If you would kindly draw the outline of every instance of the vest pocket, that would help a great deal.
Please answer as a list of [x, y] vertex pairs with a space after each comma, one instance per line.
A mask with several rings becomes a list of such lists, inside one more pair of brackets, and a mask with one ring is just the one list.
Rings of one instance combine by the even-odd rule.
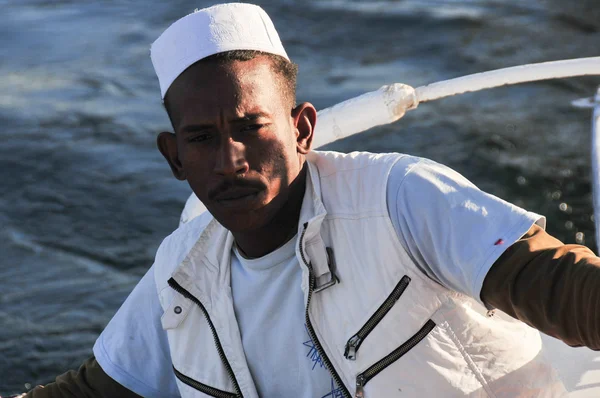
[[180, 372], [173, 366], [173, 368], [175, 375], [180, 381], [189, 386], [203, 393], [213, 397], [224, 398], [236, 398], [239, 396], [235, 393], [229, 392], [218, 389], [199, 382], [185, 375]]
[[364, 386], [374, 377], [403, 356], [413, 348], [429, 334], [436, 326], [435, 322], [430, 319], [425, 324], [419, 331], [408, 340], [385, 357], [369, 367], [364, 371], [357, 375], [356, 380], [356, 391], [355, 398], [364, 398]]
[[345, 346], [344, 355], [347, 360], [355, 360], [358, 349], [364, 340], [379, 323], [392, 308], [407, 288], [411, 280], [409, 276], [405, 275], [396, 286], [391, 293], [381, 305], [355, 335], [349, 339]]

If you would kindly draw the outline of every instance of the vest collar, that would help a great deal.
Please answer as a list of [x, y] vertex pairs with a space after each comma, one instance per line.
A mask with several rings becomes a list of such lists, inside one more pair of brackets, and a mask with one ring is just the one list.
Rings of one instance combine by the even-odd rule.
[[[175, 269], [172, 276], [179, 284], [203, 302], [205, 306], [210, 306], [210, 301], [214, 295], [213, 287], [219, 287], [230, 286], [230, 262], [231, 252], [234, 241], [233, 235], [213, 218], [202, 232], [184, 259]], [[330, 274], [326, 248], [320, 234], [321, 226], [327, 213], [322, 201], [319, 170], [316, 164], [319, 155], [312, 151], [307, 157], [308, 172], [305, 192], [298, 225], [297, 255], [302, 262], [302, 254], [307, 262], [311, 264], [317, 281], [322, 277], [326, 280]]]
[[322, 224], [327, 212], [323, 203], [322, 199], [319, 170], [316, 164], [318, 157], [318, 153], [312, 152], [307, 156], [308, 174], [305, 194], [299, 219], [298, 231], [297, 252], [301, 265], [306, 265], [311, 264], [313, 273], [317, 279], [317, 286], [320, 286], [328, 282], [321, 282], [321, 278], [327, 281], [331, 279], [329, 260], [325, 244], [322, 238], [321, 233]]

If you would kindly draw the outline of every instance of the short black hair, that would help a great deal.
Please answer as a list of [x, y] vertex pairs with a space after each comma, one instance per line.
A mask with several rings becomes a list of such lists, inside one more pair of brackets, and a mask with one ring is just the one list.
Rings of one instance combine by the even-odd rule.
[[[290, 104], [292, 108], [296, 106], [296, 87], [297, 81], [298, 65], [281, 56], [256, 50], [233, 50], [215, 54], [198, 61], [194, 64], [214, 62], [221, 64], [225, 64], [234, 61], [248, 61], [260, 56], [265, 56], [270, 59], [273, 72], [280, 75], [281, 79], [277, 82], [282, 92]], [[164, 105], [170, 118], [171, 114], [169, 110], [168, 96], [164, 97]]]

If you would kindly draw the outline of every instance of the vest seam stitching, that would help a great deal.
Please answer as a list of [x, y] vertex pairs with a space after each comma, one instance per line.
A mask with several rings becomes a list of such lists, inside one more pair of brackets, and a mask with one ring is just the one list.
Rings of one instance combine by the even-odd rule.
[[451, 338], [458, 349], [469, 368], [473, 373], [480, 383], [488, 395], [493, 398], [497, 398], [495, 394], [491, 390], [488, 384], [480, 370], [468, 354], [466, 350], [455, 333], [447, 320], [445, 322], [448, 333]]

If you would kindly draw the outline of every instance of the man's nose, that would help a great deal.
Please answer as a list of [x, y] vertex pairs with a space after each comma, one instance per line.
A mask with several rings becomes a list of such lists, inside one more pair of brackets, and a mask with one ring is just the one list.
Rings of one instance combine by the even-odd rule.
[[215, 172], [220, 175], [227, 176], [246, 173], [248, 171], [249, 167], [245, 157], [245, 147], [243, 143], [234, 140], [230, 137], [223, 137], [223, 138], [220, 144], [215, 164]]

